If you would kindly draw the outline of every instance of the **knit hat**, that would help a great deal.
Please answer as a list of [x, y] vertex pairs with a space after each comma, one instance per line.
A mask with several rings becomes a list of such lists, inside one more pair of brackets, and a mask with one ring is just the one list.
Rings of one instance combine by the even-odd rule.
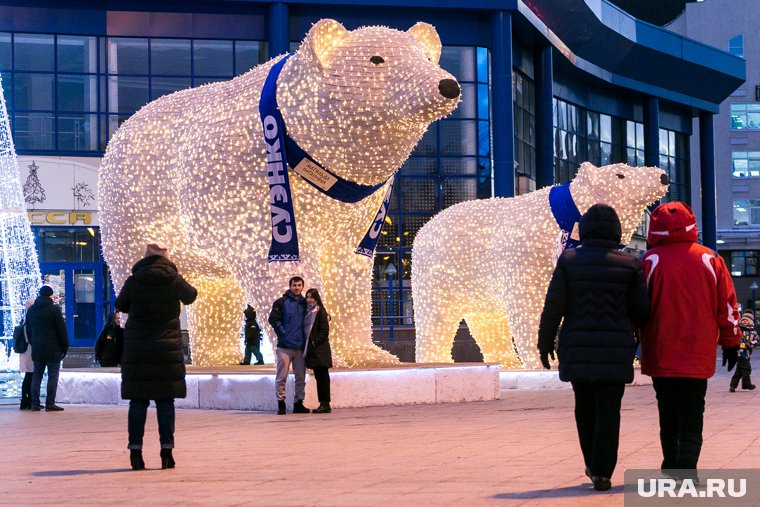
[[53, 295], [54, 291], [50, 286], [44, 285], [39, 289], [39, 296], [44, 297], [49, 297]]
[[147, 243], [144, 257], [158, 256], [168, 257], [168, 248], [164, 243], [160, 242]]
[[599, 239], [608, 240], [620, 243], [622, 234], [621, 225], [619, 218], [614, 208], [606, 204], [598, 203], [590, 207], [582, 216], [579, 223], [579, 236], [582, 241], [586, 239]]
[[741, 319], [748, 319], [754, 326], [754, 315], [752, 311], [747, 311], [742, 315]]

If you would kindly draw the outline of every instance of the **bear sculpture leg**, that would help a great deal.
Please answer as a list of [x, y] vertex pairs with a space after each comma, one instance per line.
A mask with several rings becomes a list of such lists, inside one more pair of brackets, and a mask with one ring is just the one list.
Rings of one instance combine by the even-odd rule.
[[193, 365], [200, 366], [237, 365], [242, 358], [241, 343], [242, 312], [245, 306], [244, 292], [237, 282], [229, 278], [218, 278], [188, 274], [185, 274], [185, 279], [199, 291], [197, 299], [193, 304], [186, 307]]
[[441, 305], [429, 309], [424, 316], [418, 312], [419, 316], [415, 322], [416, 344], [416, 363], [453, 363], [452, 348], [456, 333], [462, 319], [458, 312], [452, 312]]
[[485, 362], [491, 362], [500, 363], [503, 368], [521, 368], [522, 364], [516, 353], [512, 340], [507, 313], [505, 309], [499, 308], [498, 309], [482, 310], [476, 313], [465, 315], [465, 320], [472, 336], [480, 348]]

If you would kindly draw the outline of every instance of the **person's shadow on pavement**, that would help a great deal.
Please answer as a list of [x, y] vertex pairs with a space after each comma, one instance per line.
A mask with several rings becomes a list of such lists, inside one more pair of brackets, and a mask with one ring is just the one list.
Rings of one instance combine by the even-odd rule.
[[501, 499], [516, 499], [525, 500], [543, 498], [575, 497], [606, 494], [623, 494], [623, 485], [613, 486], [610, 490], [603, 492], [595, 491], [591, 485], [587, 483], [583, 483], [576, 486], [569, 486], [551, 489], [543, 489], [504, 493], [497, 494], [492, 498]]

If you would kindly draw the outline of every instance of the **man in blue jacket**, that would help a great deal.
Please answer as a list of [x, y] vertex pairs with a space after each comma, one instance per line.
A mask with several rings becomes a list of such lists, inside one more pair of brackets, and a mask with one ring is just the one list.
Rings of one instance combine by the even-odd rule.
[[307, 413], [311, 412], [303, 404], [305, 393], [305, 370], [304, 351], [306, 340], [303, 330], [303, 325], [306, 303], [304, 298], [301, 294], [304, 288], [304, 280], [297, 276], [290, 279], [289, 284], [289, 290], [285, 292], [283, 296], [274, 302], [268, 320], [277, 335], [276, 362], [276, 394], [278, 402], [278, 415], [284, 415], [286, 411], [286, 382], [291, 363], [295, 379], [295, 389], [293, 409], [293, 413]]

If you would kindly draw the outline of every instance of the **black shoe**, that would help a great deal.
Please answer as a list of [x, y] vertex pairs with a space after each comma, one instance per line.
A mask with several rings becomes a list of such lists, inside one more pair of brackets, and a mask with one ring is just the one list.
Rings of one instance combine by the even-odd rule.
[[258, 361], [253, 364], [255, 365], [263, 365], [265, 364], [264, 361]]
[[239, 361], [239, 365], [249, 365], [252, 363], [248, 362], [241, 361], [240, 363]]
[[331, 412], [331, 408], [329, 403], [320, 403], [319, 407], [318, 408], [313, 410], [312, 413], [318, 414], [325, 413], [329, 413]]
[[160, 452], [161, 461], [162, 465], [162, 469], [175, 468], [175, 462], [172, 455], [172, 449], [162, 448]]
[[742, 386], [742, 389], [745, 390], [752, 390], [756, 389], [756, 385], [751, 384], [747, 386]]
[[301, 414], [306, 413], [310, 413], [311, 411], [303, 405], [303, 401], [295, 401], [293, 407], [293, 413], [297, 413]]
[[145, 469], [145, 464], [143, 460], [142, 453], [141, 449], [130, 449], [130, 463], [133, 470], [141, 470]]
[[594, 490], [599, 491], [608, 491], [611, 487], [611, 482], [610, 478], [597, 476], [592, 477], [593, 486]]
[[33, 411], [40, 411], [41, 409], [42, 408], [38, 405], [36, 406], [32, 406], [30, 410]]
[[284, 400], [278, 400], [278, 407], [277, 414], [280, 415], [285, 415], [286, 413], [286, 404]]
[[19, 410], [31, 410], [31, 405], [26, 403], [22, 403], [19, 408], [21, 409]]
[[64, 411], [64, 408], [58, 406], [54, 404], [50, 405], [46, 405], [45, 408], [46, 411]]
[[729, 392], [733, 393], [734, 391], [735, 393], [736, 387], [732, 386], [729, 388]]

